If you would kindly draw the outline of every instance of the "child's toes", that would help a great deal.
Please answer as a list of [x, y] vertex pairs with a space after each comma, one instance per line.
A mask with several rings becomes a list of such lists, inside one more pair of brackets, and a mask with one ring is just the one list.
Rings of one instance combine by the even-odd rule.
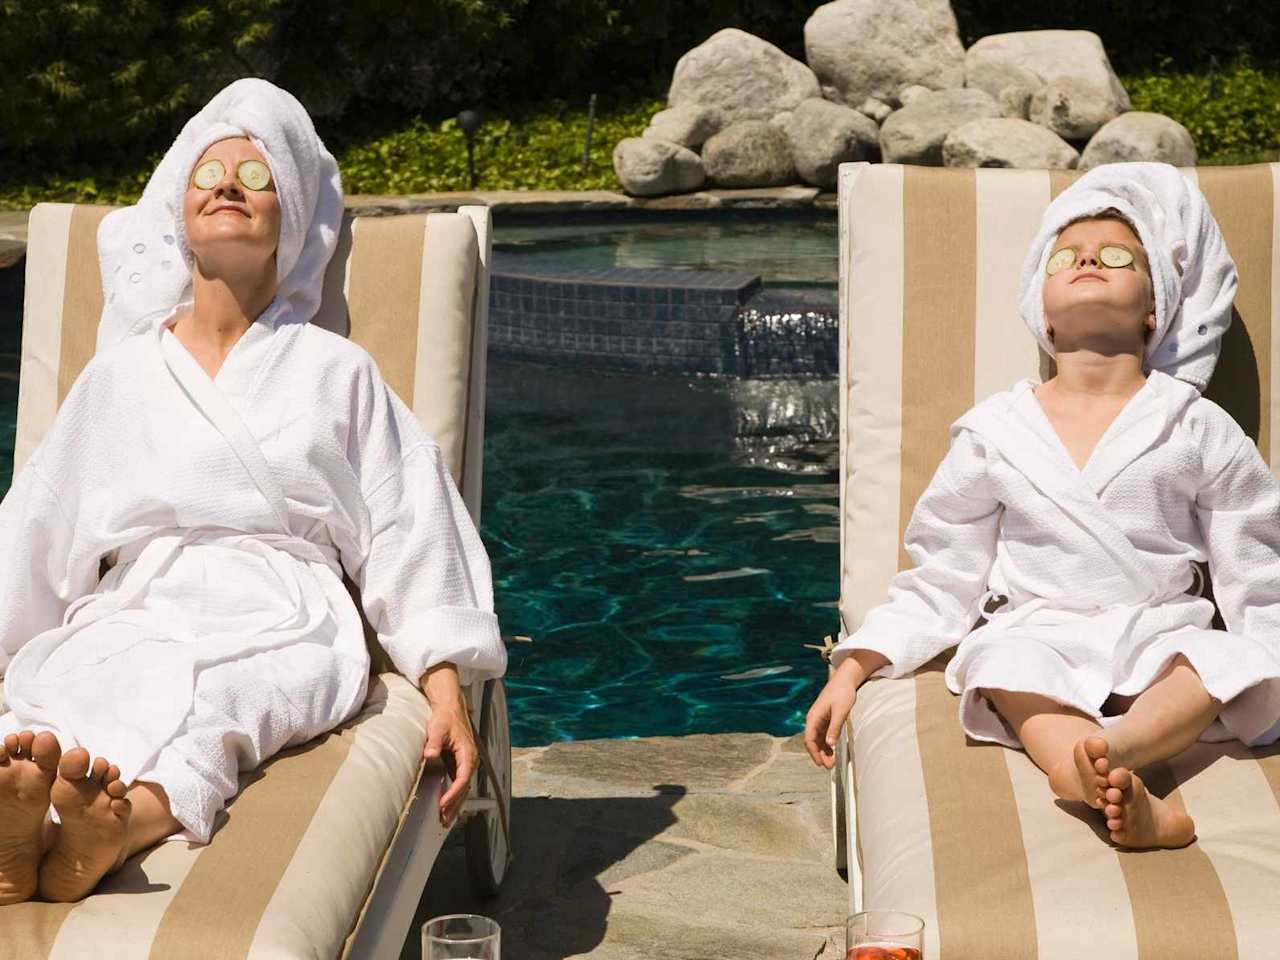
[[1111, 787], [1116, 788], [1122, 791], [1129, 789], [1132, 782], [1132, 774], [1127, 768], [1117, 768], [1108, 775], [1108, 782]]
[[1109, 804], [1116, 805], [1121, 804], [1124, 799], [1123, 791], [1116, 787], [1108, 787], [1104, 793], [1104, 798]]

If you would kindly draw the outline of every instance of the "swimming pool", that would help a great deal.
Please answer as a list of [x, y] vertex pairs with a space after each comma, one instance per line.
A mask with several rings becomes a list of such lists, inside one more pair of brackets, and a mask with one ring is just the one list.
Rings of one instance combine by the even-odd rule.
[[760, 274], [766, 288], [775, 291], [835, 291], [838, 280], [836, 220], [832, 212], [817, 211], [717, 212], [710, 216], [582, 217], [551, 224], [546, 221], [523, 223], [505, 220], [494, 230], [494, 248], [504, 262], [521, 262], [535, 269], [570, 264], [584, 268], [606, 267], [696, 270]]
[[530, 745], [565, 739], [750, 731], [790, 734], [802, 728], [804, 713], [826, 674], [818, 654], [801, 646], [835, 630], [838, 583], [838, 494], [833, 441], [757, 430], [749, 412], [758, 407], [736, 395], [733, 381], [592, 375], [494, 359], [490, 362], [482, 533], [492, 558], [497, 604], [505, 633], [530, 634], [535, 643], [512, 645], [509, 679], [514, 743]]

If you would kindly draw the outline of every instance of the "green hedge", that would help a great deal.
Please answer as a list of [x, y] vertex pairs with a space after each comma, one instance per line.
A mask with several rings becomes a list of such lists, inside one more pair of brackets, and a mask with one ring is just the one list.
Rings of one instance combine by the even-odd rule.
[[1280, 69], [1260, 69], [1244, 56], [1225, 70], [1202, 73], [1178, 72], [1167, 61], [1158, 72], [1123, 78], [1124, 86], [1130, 95], [1132, 108], [1166, 114], [1181, 122], [1193, 136], [1201, 163], [1243, 163], [1280, 160]]

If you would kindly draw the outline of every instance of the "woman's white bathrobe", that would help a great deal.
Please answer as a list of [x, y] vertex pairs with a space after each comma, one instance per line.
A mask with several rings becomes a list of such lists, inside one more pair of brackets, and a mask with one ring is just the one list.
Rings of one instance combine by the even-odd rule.
[[458, 663], [464, 682], [502, 674], [506, 660], [494, 613], [488, 559], [434, 442], [385, 384], [370, 357], [358, 346], [307, 323], [276, 323], [282, 305], [274, 303], [236, 344], [212, 381], [163, 323], [97, 354], [76, 381], [47, 436], [0, 506], [0, 663], [9, 713], [0, 718], [0, 732], [51, 728], [66, 748], [79, 744], [119, 765], [124, 779], [159, 782], [190, 839], [208, 840], [216, 813], [235, 792], [237, 771], [254, 767], [286, 745], [302, 743], [355, 714], [366, 694], [369, 662], [358, 612], [342, 580], [344, 572], [358, 585], [365, 612], [399, 671], [413, 679], [441, 660]]
[[[906, 532], [906, 548], [917, 566], [894, 577], [887, 602], [871, 610], [858, 630], [838, 643], [833, 659], [837, 664], [856, 647], [879, 651], [892, 662], [872, 676], [902, 677], [953, 645], [960, 644], [944, 675], [949, 689], [961, 695], [961, 721], [968, 736], [1016, 747], [1019, 741], [976, 689], [993, 688], [1040, 693], [1107, 722], [1099, 713], [1109, 694], [1134, 695], [1145, 689], [1178, 652], [1193, 664], [1211, 695], [1227, 704], [1202, 739], [1268, 743], [1280, 738], [1280, 489], [1255, 446], [1228, 414], [1188, 384], [1155, 370], [1103, 435], [1082, 471], [1070, 458], [1026, 380], [978, 404], [952, 426], [952, 446], [916, 507]], [[1227, 632], [1210, 629], [1214, 605], [1191, 591], [1198, 578], [1192, 563], [1206, 560]], [[1009, 597], [987, 622], [973, 629], [992, 593]]]

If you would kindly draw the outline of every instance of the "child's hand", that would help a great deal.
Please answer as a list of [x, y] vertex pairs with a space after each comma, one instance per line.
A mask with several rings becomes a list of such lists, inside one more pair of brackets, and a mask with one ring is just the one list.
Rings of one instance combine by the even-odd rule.
[[835, 764], [834, 751], [841, 729], [855, 702], [857, 689], [865, 679], [890, 662], [886, 656], [872, 650], [859, 648], [854, 650], [840, 663], [812, 705], [806, 717], [805, 746], [815, 764], [829, 769]]
[[834, 747], [838, 740], [841, 728], [854, 705], [859, 678], [850, 667], [857, 667], [850, 657], [845, 660], [828, 681], [810, 708], [806, 717], [804, 742], [807, 751], [816, 765], [829, 769], [834, 765]]

